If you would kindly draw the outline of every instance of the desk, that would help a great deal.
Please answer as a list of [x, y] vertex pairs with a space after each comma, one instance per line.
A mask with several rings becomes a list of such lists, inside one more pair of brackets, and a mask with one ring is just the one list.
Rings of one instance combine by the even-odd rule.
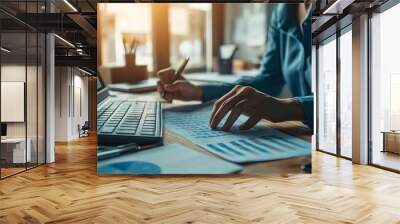
[[[1, 159], [5, 161], [4, 163], [9, 164], [25, 164], [25, 162], [30, 162], [31, 160], [31, 145], [32, 143], [30, 138], [24, 139], [26, 138], [4, 138], [6, 139], [1, 139]], [[28, 144], [25, 143], [27, 142]]]
[[383, 135], [383, 148], [382, 152], [390, 152], [398, 154], [400, 154], [400, 131], [384, 131], [380, 133], [384, 134]]
[[[290, 174], [303, 173], [302, 166], [311, 163], [311, 156], [305, 156], [296, 158], [273, 161], [245, 164], [241, 173], [255, 175], [264, 174], [278, 174], [282, 176], [285, 176]], [[263, 119], [262, 123], [276, 129], [286, 133], [303, 139], [311, 143], [312, 130], [308, 129], [300, 122], [292, 122], [272, 123]], [[207, 154], [215, 157], [215, 155], [200, 147], [180, 136], [175, 134], [167, 129], [165, 131], [164, 144], [179, 143], [190, 148]], [[157, 92], [151, 92], [136, 94], [119, 93], [114, 91], [111, 93], [123, 97], [128, 97], [131, 99], [153, 101], [164, 101]], [[192, 102], [174, 101], [174, 104], [164, 104], [164, 108], [190, 104], [197, 104], [200, 102]]]
[[[249, 164], [245, 164], [242, 173], [255, 175], [262, 174], [275, 174], [286, 175], [296, 173], [304, 173], [300, 166], [311, 163], [311, 156], [305, 156], [296, 158], [281, 160], [266, 162], [253, 163]], [[311, 132], [308, 128], [303, 128], [300, 123], [294, 122], [286, 122], [279, 124], [273, 124], [266, 121], [261, 121], [269, 126], [303, 139], [311, 142]], [[164, 141], [165, 144], [175, 143], [179, 143], [188, 147], [195, 150], [202, 152], [215, 157], [215, 155], [200, 147], [196, 145], [184, 138], [166, 129]]]

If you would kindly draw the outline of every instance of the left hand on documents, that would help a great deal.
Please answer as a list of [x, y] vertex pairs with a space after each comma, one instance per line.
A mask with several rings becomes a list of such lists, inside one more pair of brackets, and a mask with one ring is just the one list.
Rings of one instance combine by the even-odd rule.
[[282, 99], [276, 98], [268, 95], [248, 86], [235, 86], [231, 91], [215, 102], [210, 120], [210, 126], [212, 129], [216, 129], [221, 121], [229, 111], [229, 116], [223, 125], [222, 130], [229, 131], [241, 114], [248, 116], [248, 120], [239, 126], [240, 130], [246, 130], [251, 128], [257, 124], [262, 119], [267, 119], [273, 122], [279, 122], [293, 120], [304, 120], [304, 112], [300, 103], [296, 100], [292, 98]]

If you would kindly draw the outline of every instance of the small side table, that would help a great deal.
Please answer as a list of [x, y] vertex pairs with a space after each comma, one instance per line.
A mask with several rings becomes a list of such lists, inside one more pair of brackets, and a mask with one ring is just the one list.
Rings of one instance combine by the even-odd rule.
[[382, 152], [389, 152], [393, 153], [400, 154], [400, 131], [384, 131], [380, 132], [383, 134], [383, 148]]

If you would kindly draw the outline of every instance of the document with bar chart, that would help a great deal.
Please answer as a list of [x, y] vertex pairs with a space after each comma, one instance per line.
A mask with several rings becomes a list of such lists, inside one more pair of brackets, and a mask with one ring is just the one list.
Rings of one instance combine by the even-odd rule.
[[224, 159], [232, 162], [241, 163], [255, 162], [275, 160], [311, 155], [311, 144], [308, 142], [296, 137], [294, 137], [260, 124], [247, 131], [240, 131], [237, 126], [245, 121], [248, 117], [242, 116], [236, 121], [232, 131], [227, 132], [216, 130], [211, 130], [209, 126], [209, 121], [212, 108], [211, 104], [177, 108], [166, 110], [164, 115], [166, 128], [187, 139], [214, 154]]

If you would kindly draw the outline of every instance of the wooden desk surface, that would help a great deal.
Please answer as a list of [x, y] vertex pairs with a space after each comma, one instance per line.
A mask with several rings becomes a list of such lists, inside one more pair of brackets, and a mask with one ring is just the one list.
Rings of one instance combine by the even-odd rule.
[[[309, 156], [305, 156], [288, 159], [264, 162], [253, 163], [244, 165], [244, 167], [241, 173], [254, 175], [277, 174], [281, 176], [286, 176], [290, 174], [304, 173], [302, 166], [311, 163], [311, 155]], [[302, 139], [311, 142], [312, 131], [304, 126], [301, 122], [290, 122], [274, 123], [267, 121], [260, 121], [264, 124], [270, 127]], [[216, 157], [215, 155], [198, 146], [186, 139], [166, 129], [165, 130], [164, 144], [179, 143], [190, 148], [207, 154]], [[132, 98], [136, 100], [157, 101], [165, 101], [161, 98], [160, 98], [157, 92], [152, 92], [137, 94], [129, 94], [116, 92], [112, 91], [111, 93], [119, 96]], [[183, 105], [194, 104], [198, 104], [198, 102], [191, 102], [175, 101], [171, 104], [164, 103], [164, 108], [168, 108]]]

